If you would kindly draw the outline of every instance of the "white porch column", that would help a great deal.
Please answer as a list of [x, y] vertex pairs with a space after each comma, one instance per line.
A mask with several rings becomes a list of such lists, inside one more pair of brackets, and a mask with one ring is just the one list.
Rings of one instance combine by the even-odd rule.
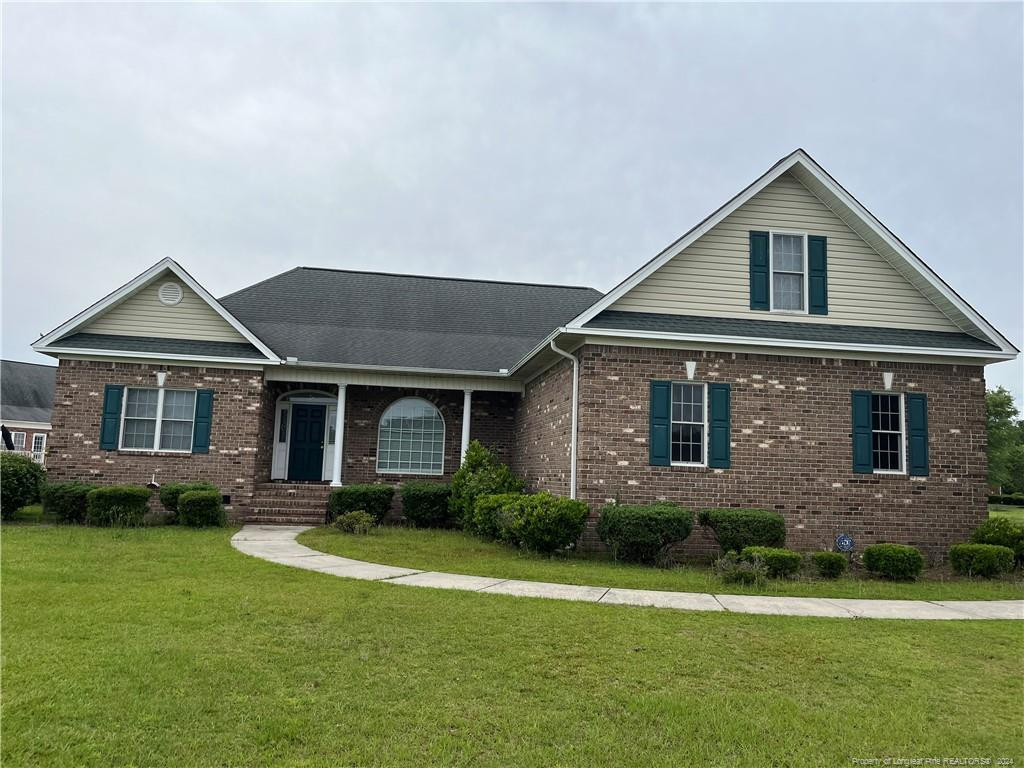
[[460, 464], [464, 462], [470, 440], [471, 405], [472, 403], [472, 390], [466, 389], [464, 392], [464, 399], [462, 424]]
[[341, 480], [345, 411], [345, 402], [346, 384], [338, 384], [338, 395], [336, 411], [335, 436], [334, 452], [332, 458], [332, 470], [331, 487], [338, 487], [342, 485]]

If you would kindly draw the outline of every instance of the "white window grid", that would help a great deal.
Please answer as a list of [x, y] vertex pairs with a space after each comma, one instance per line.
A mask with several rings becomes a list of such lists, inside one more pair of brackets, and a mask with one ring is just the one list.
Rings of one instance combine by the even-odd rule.
[[11, 432], [11, 437], [15, 452], [16, 451], [24, 452], [26, 444], [26, 432]]
[[[706, 466], [707, 455], [708, 415], [706, 383], [673, 382], [671, 388], [671, 464], [679, 466]], [[692, 460], [692, 452], [695, 446], [699, 451], [699, 461]], [[694, 428], [697, 428], [698, 438], [694, 440]], [[683, 454], [688, 454], [690, 458], [682, 459]], [[680, 459], [675, 459], [678, 454]]]
[[[770, 310], [774, 312], [798, 314], [807, 314], [808, 301], [807, 234], [802, 232], [774, 230], [769, 232], [769, 270], [771, 283], [770, 288]], [[776, 275], [786, 277], [796, 277], [800, 278], [799, 307], [777, 306], [776, 288], [777, 284]], [[792, 259], [793, 255], [800, 255], [800, 270], [796, 269]], [[799, 243], [801, 250], [800, 254], [795, 254], [790, 248], [795, 243]], [[780, 246], [786, 244], [787, 248], [780, 248], [777, 254], [776, 238], [780, 239]], [[794, 291], [784, 291], [789, 295], [793, 295]]]
[[432, 404], [420, 398], [404, 398], [393, 403], [386, 409], [380, 420], [378, 434], [377, 473], [385, 473], [443, 475], [445, 425], [439, 410]]
[[[194, 433], [196, 394], [195, 390], [182, 390], [127, 387], [123, 400], [119, 450], [147, 452], [191, 453]], [[141, 438], [149, 445], [137, 445]]]
[[45, 433], [37, 433], [33, 435], [32, 450], [32, 457], [35, 462], [40, 464], [44, 464], [45, 457], [46, 435]]
[[[874, 473], [883, 474], [905, 474], [906, 460], [906, 438], [904, 398], [902, 393], [884, 392], [873, 392], [871, 403], [872, 453], [872, 467]], [[898, 443], [895, 453], [898, 464], [897, 468], [878, 468], [879, 460], [882, 453], [888, 455], [894, 452], [891, 446], [891, 436], [885, 441], [890, 444], [883, 450], [876, 448], [876, 435], [885, 436], [895, 435]], [[883, 413], [876, 409], [876, 398], [890, 398], [896, 402], [896, 411], [887, 408]], [[878, 414], [880, 427], [876, 429], [876, 413]], [[896, 429], [892, 428], [894, 418]]]

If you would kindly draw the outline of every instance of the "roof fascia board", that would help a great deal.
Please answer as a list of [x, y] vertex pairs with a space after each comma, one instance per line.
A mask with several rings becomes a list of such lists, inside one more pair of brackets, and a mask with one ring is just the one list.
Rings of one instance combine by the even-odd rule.
[[37, 350], [45, 354], [67, 358], [84, 358], [92, 359], [123, 358], [147, 361], [173, 362], [180, 361], [192, 363], [213, 363], [232, 366], [245, 365], [259, 368], [269, 365], [280, 365], [279, 360], [265, 360], [257, 358], [237, 358], [210, 356], [177, 354], [170, 354], [113, 350], [49, 346]]
[[505, 378], [509, 377], [509, 372], [491, 371], [457, 370], [419, 367], [397, 366], [368, 365], [344, 363], [331, 363], [288, 359], [281, 363], [290, 367], [295, 367], [320, 369], [393, 372], [398, 373], [425, 374], [474, 377]]
[[50, 422], [45, 422], [23, 421], [4, 419], [0, 418], [0, 423], [9, 429], [24, 429], [47, 430], [51, 430], [52, 426]]

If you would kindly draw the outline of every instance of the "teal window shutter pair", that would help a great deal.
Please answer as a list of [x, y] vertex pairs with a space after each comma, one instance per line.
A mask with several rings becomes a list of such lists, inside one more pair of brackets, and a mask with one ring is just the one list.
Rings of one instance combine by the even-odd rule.
[[[772, 286], [769, 240], [771, 234], [761, 231], [750, 231], [749, 236], [749, 270], [750, 306], [751, 310], [769, 311], [771, 307], [770, 293]], [[824, 236], [810, 235], [807, 239], [808, 314], [828, 315], [827, 261], [827, 240]]]
[[[709, 432], [707, 465], [713, 468], [729, 468], [731, 461], [731, 388], [729, 384], [712, 383], [708, 385]], [[649, 463], [653, 466], [669, 466], [671, 462], [671, 429], [672, 385], [671, 381], [651, 381], [649, 443]]]
[[[907, 472], [912, 476], [927, 476], [929, 472], [929, 453], [927, 403], [927, 395], [923, 393], [906, 393], [904, 397], [906, 419]], [[873, 473], [872, 400], [872, 392], [864, 390], [854, 390], [852, 394], [852, 440], [853, 472], [858, 473], [869, 474]]]
[[[117, 450], [119, 446], [122, 405], [125, 387], [118, 385], [106, 385], [104, 390], [103, 409], [101, 421], [100, 446], [101, 450], [112, 451]], [[192, 453], [208, 453], [210, 448], [210, 440], [214, 391], [207, 389], [197, 390], [195, 407]]]

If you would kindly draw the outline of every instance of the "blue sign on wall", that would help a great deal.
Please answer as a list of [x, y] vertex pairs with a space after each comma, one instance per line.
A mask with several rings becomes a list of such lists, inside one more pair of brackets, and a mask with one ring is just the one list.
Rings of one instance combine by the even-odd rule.
[[854, 549], [855, 543], [853, 539], [850, 535], [844, 533], [839, 535], [836, 539], [835, 542], [837, 550], [841, 552], [850, 552]]

